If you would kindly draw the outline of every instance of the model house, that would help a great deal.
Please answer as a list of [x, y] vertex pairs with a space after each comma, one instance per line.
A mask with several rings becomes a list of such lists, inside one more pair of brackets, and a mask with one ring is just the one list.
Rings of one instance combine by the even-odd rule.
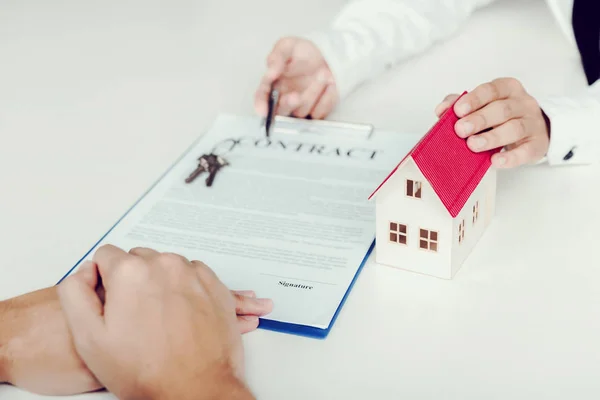
[[491, 166], [491, 156], [493, 152], [474, 153], [467, 146], [466, 141], [455, 134], [454, 125], [459, 120], [451, 107], [406, 156], [369, 197], [376, 199], [376, 262], [382, 264], [448, 279], [454, 276], [487, 228], [494, 214], [496, 187], [496, 172]]

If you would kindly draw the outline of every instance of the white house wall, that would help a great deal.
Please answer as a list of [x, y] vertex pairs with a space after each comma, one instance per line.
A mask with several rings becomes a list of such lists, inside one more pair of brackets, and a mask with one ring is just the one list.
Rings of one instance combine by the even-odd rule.
[[486, 227], [490, 224], [495, 214], [496, 199], [497, 181], [497, 171], [491, 167], [487, 174], [486, 178], [489, 179], [487, 186], [486, 198], [488, 199], [484, 213], [484, 220]]
[[[377, 223], [376, 230], [376, 262], [382, 264], [449, 279], [451, 278], [452, 234], [452, 218], [439, 199], [410, 156], [376, 195], [376, 219]], [[421, 228], [438, 232], [438, 253], [419, 248], [419, 232]], [[406, 245], [390, 242], [389, 237], [390, 233], [389, 222], [395, 222], [407, 225], [408, 236]], [[422, 195], [420, 199], [406, 196], [406, 179], [422, 182]]]
[[[459, 214], [453, 221], [452, 227], [454, 247], [452, 253], [452, 276], [454, 276], [471, 252], [487, 228], [486, 221], [491, 221], [495, 207], [496, 171], [491, 167], [482, 179], [480, 184], [475, 190]], [[464, 220], [465, 222], [465, 233], [463, 242], [459, 244], [459, 225]], [[477, 221], [473, 225], [473, 207], [478, 200], [479, 202], [479, 216]], [[487, 219], [487, 213], [491, 213]]]

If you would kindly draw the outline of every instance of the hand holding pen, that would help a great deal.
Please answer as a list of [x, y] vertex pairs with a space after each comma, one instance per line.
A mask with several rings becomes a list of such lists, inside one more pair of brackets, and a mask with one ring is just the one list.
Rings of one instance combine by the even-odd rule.
[[267, 60], [267, 69], [256, 92], [255, 99], [255, 108], [257, 113], [266, 118], [269, 112], [269, 104], [272, 100], [273, 89], [277, 90], [278, 101], [274, 115], [292, 116], [302, 118], [311, 117], [315, 119], [322, 119], [330, 113], [338, 102], [339, 95], [331, 71], [319, 49], [309, 40], [288, 37], [280, 40], [273, 49]]

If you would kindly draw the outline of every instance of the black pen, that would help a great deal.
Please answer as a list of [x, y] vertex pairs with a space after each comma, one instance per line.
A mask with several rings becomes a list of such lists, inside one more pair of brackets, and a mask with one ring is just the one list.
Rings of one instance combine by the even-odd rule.
[[269, 137], [272, 126], [273, 125], [279, 98], [279, 91], [272, 88], [269, 94], [268, 105], [268, 110], [266, 118], [265, 123], [266, 136]]

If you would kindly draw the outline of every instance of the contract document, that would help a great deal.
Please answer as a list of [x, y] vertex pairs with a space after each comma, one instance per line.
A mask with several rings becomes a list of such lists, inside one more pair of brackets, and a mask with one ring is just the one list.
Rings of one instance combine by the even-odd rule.
[[[276, 121], [270, 137], [266, 137], [260, 118], [220, 115], [212, 126], [124, 215], [84, 256], [66, 275], [72, 274], [83, 261], [91, 258], [99, 246], [110, 243], [127, 251], [134, 247], [148, 247], [163, 252], [172, 252], [206, 263], [231, 290], [254, 290], [258, 296], [274, 300], [274, 311], [260, 321], [260, 328], [323, 338], [327, 336], [355, 280], [374, 245], [375, 206], [366, 199], [374, 188], [415, 144], [420, 136], [370, 130], [360, 126], [280, 118]], [[207, 186], [208, 173], [204, 172], [187, 184], [186, 179], [198, 166], [198, 158], [208, 154], [215, 154], [228, 163], [215, 172], [211, 186]]]

